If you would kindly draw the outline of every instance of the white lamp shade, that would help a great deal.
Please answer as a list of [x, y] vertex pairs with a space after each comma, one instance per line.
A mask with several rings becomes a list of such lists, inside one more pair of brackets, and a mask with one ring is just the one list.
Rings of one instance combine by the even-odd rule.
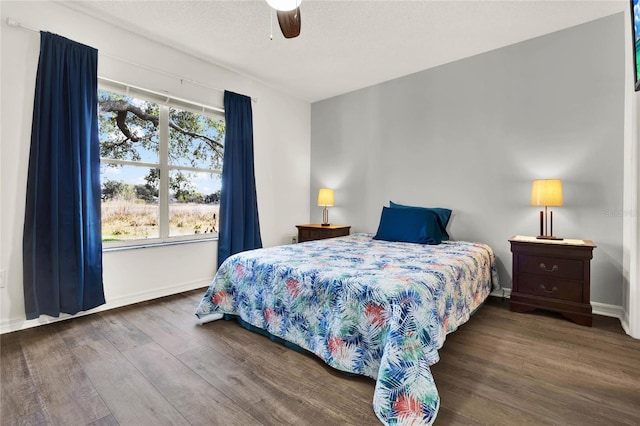
[[318, 200], [317, 202], [318, 206], [333, 206], [334, 204], [334, 193], [332, 189], [322, 188], [319, 191], [318, 196]]
[[276, 10], [283, 11], [290, 11], [295, 9], [300, 6], [302, 0], [266, 0], [270, 7]]
[[563, 206], [562, 187], [561, 179], [543, 179], [541, 180], [534, 180], [532, 185], [531, 198], [531, 206]]

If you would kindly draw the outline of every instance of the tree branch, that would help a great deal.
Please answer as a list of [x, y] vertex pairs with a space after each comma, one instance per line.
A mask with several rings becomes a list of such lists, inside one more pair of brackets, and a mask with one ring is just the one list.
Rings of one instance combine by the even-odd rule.
[[169, 124], [170, 127], [188, 136], [195, 138], [199, 138], [205, 140], [215, 152], [223, 149], [223, 145], [215, 140], [204, 135], [189, 131], [181, 128], [172, 121], [170, 121]]
[[121, 112], [126, 118], [126, 113], [130, 112], [142, 119], [150, 122], [157, 127], [159, 123], [159, 117], [148, 113], [124, 100], [108, 100], [104, 101], [99, 101], [99, 108], [101, 113], [112, 112], [117, 112], [119, 118]]
[[[133, 142], [137, 142], [142, 139], [134, 135], [128, 127], [125, 121], [128, 112], [132, 113], [143, 120], [151, 122], [156, 128], [159, 124], [159, 117], [148, 113], [124, 100], [100, 100], [99, 105], [100, 113], [113, 112], [117, 112], [116, 121], [117, 125], [124, 135]], [[186, 130], [180, 127], [172, 121], [169, 122], [170, 127], [185, 135], [205, 140], [216, 153], [223, 149], [223, 145], [217, 141], [207, 136]]]

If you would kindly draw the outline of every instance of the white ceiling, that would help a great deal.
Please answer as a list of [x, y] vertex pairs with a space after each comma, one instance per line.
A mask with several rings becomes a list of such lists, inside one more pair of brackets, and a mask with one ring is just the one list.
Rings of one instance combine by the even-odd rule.
[[628, 7], [628, 0], [574, 1], [545, 0], [541, 1], [512, 0], [440, 1], [369, 1], [303, 0], [301, 6], [302, 26], [301, 35], [295, 39], [283, 39], [274, 16], [273, 40], [270, 39], [270, 9], [264, 0], [198, 1], [121, 1], [107, 0], [75, 1], [60, 2], [69, 7], [141, 35], [256, 79], [272, 87], [307, 101], [313, 102], [545, 34], [619, 12]]

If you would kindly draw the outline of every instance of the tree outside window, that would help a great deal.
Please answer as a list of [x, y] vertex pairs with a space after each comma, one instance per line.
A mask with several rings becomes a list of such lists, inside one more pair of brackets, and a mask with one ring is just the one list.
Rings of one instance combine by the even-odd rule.
[[190, 104], [181, 100], [164, 104], [152, 101], [159, 96], [153, 93], [146, 99], [139, 89], [134, 96], [107, 90], [99, 90], [99, 125], [101, 158], [102, 216], [102, 240], [109, 245], [139, 244], [143, 240], [195, 239], [217, 237], [220, 193], [220, 177], [224, 144], [225, 123], [221, 112]]

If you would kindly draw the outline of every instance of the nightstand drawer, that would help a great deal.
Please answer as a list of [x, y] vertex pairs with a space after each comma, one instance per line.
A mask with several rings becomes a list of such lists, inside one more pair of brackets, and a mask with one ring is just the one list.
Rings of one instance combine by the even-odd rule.
[[582, 302], [583, 289], [581, 281], [569, 281], [550, 279], [533, 275], [519, 274], [519, 293], [533, 295], [547, 298], [551, 298], [580, 303]]
[[332, 238], [338, 234], [333, 230], [327, 230], [327, 231], [315, 229], [308, 229], [304, 230], [300, 230], [300, 241], [309, 240], [317, 240], [321, 239]]
[[349, 235], [350, 230], [350, 226], [340, 225], [335, 225], [323, 226], [319, 224], [310, 224], [308, 225], [295, 225], [298, 229], [298, 241], [303, 242], [345, 236]]
[[519, 272], [524, 273], [547, 276], [555, 279], [562, 278], [566, 279], [583, 280], [584, 268], [584, 262], [581, 260], [545, 257], [522, 254], [518, 254], [519, 268]]

